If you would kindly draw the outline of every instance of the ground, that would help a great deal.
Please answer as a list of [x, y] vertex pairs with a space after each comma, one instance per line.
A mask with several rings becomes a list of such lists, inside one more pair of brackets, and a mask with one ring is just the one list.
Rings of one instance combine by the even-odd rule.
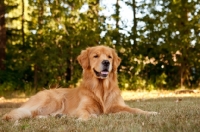
[[[200, 93], [197, 89], [196, 91], [150, 91], [152, 92], [144, 91], [123, 91], [122, 95], [126, 102], [129, 106], [134, 107], [140, 108], [144, 110], [155, 111], [159, 112], [161, 114], [154, 116], [149, 116], [126, 114], [114, 114], [102, 115], [96, 118], [93, 118], [88, 121], [80, 121], [75, 118], [65, 117], [51, 117], [44, 119], [23, 119], [23, 120], [7, 122], [7, 121], [0, 120], [0, 132], [20, 132], [18, 131], [30, 132], [34, 131], [41, 132], [91, 132], [139, 132], [193, 132], [200, 132], [200, 119], [199, 121], [200, 113]], [[4, 114], [12, 109], [20, 106], [24, 101], [28, 100], [28, 98], [20, 97], [22, 98], [15, 98], [7, 99], [1, 96], [0, 101], [0, 118]]]

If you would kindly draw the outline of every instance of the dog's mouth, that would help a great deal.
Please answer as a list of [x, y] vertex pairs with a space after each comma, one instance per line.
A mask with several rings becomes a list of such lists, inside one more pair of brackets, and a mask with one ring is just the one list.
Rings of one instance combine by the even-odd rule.
[[100, 72], [99, 72], [94, 69], [93, 70], [97, 77], [102, 78], [106, 78], [107, 77], [109, 73], [108, 69], [105, 69]]

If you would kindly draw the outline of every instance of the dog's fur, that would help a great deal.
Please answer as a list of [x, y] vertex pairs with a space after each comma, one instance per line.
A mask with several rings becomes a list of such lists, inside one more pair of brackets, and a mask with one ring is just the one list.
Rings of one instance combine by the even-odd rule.
[[78, 88], [70, 89], [60, 88], [58, 89], [44, 90], [33, 96], [25, 103], [19, 108], [15, 109], [8, 113], [3, 116], [3, 119], [8, 120], [16, 120], [29, 117], [30, 118], [34, 117], [43, 116], [62, 114], [70, 116], [75, 116], [82, 120], [86, 120], [93, 116], [102, 114], [122, 112], [127, 112], [135, 114], [146, 114], [144, 115], [156, 114], [156, 112], [150, 112], [144, 111], [140, 109], [135, 108], [131, 108], [125, 104], [120, 94], [120, 89], [118, 88], [117, 73], [117, 68], [121, 61], [114, 50], [108, 47], [104, 46], [97, 46], [95, 47], [91, 47], [84, 50], [80, 54], [77, 59], [83, 69], [83, 75], [82, 82]]

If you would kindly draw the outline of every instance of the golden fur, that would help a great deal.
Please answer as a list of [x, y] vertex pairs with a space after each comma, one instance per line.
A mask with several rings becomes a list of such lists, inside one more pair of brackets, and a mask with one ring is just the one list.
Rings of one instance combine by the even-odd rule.
[[149, 112], [145, 111], [135, 108], [131, 108], [125, 104], [120, 94], [120, 89], [118, 88], [117, 73], [117, 68], [121, 61], [114, 50], [108, 47], [104, 46], [98, 46], [92, 47], [83, 50], [77, 59], [83, 69], [83, 78], [82, 82], [78, 88], [70, 89], [63, 88], [47, 90], [42, 91], [33, 96], [25, 103], [19, 108], [15, 109], [8, 113], [3, 116], [3, 119], [8, 120], [16, 120], [24, 118], [31, 118], [33, 117], [44, 116], [62, 114], [70, 116], [75, 116], [82, 120], [86, 120], [93, 116], [109, 113], [126, 112], [137, 114], [145, 114], [147, 115], [152, 114], [156, 114], [156, 112]]

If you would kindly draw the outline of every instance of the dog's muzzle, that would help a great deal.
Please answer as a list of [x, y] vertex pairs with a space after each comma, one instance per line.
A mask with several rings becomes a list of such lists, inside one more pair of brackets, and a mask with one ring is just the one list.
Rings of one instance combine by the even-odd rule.
[[93, 69], [95, 74], [96, 74], [97, 77], [102, 78], [106, 78], [108, 76], [109, 72], [110, 62], [107, 60], [103, 60], [102, 63], [102, 71], [99, 72], [94, 69]]

